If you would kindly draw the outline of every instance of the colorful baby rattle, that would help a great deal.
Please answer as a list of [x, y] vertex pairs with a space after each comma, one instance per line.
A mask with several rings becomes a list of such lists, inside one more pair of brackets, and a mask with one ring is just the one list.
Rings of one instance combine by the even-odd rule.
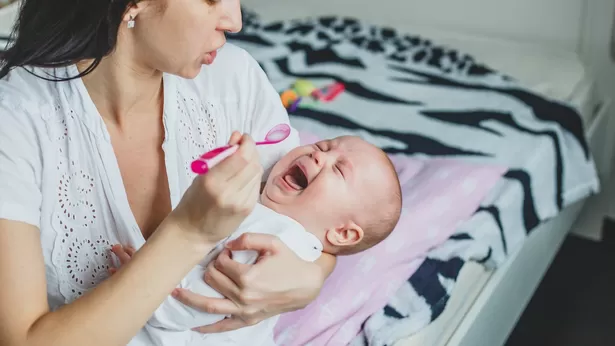
[[293, 87], [282, 92], [280, 96], [284, 107], [288, 109], [291, 112], [295, 111], [302, 102], [306, 106], [305, 100], [308, 98], [315, 102], [321, 101], [322, 102], [331, 102], [341, 94], [345, 89], [344, 84], [337, 82], [319, 89], [315, 87], [313, 83], [307, 80], [297, 80], [293, 85]]

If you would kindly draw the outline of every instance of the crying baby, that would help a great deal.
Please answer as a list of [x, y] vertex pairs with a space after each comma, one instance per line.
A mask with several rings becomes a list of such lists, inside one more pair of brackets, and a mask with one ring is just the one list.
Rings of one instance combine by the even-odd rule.
[[[221, 242], [180, 282], [179, 287], [207, 297], [222, 298], [222, 295], [206, 284], [203, 279], [207, 265], [217, 257], [227, 242], [245, 233], [264, 233], [276, 236], [304, 261], [315, 261], [323, 252], [334, 255], [348, 255], [358, 253], [374, 246], [386, 238], [397, 224], [401, 211], [401, 194], [399, 181], [393, 164], [382, 150], [357, 137], [343, 136], [295, 148], [275, 164], [261, 193], [260, 200], [253, 211], [230, 237]], [[182, 331], [186, 332], [186, 344], [201, 344], [203, 337], [211, 344], [239, 345], [250, 344], [256, 345], [268, 344], [272, 337], [277, 317], [270, 318], [252, 326], [224, 333], [202, 335], [189, 331], [193, 328], [214, 323], [221, 320], [227, 316], [205, 313], [184, 305], [172, 297], [168, 297], [149, 320], [146, 328], [154, 345], [166, 345], [166, 339], [175, 340], [171, 335]], [[232, 259], [241, 263], [252, 264], [257, 260], [258, 253], [254, 251], [232, 251]]]

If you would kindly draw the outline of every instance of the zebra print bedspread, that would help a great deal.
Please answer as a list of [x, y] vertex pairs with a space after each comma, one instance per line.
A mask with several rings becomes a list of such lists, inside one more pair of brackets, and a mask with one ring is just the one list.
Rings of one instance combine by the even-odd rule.
[[341, 100], [291, 112], [291, 121], [295, 127], [325, 137], [347, 134], [359, 135], [390, 153], [437, 157], [453, 157], [475, 162], [504, 164], [510, 169], [472, 218], [459, 227], [455, 235], [443, 245], [433, 250], [420, 268], [391, 299], [389, 304], [366, 320], [362, 333], [355, 338], [353, 344], [388, 345], [419, 330], [438, 317], [443, 310], [458, 274], [466, 261], [477, 261], [490, 268], [496, 268], [506, 260], [508, 254], [520, 248], [528, 234], [540, 224], [555, 215], [566, 206], [597, 191], [599, 187], [594, 165], [584, 134], [583, 123], [576, 110], [567, 105], [531, 92], [512, 79], [479, 63], [473, 58], [458, 51], [439, 46], [424, 38], [399, 33], [392, 29], [366, 25], [350, 18], [329, 17], [266, 23], [260, 20], [257, 15], [244, 9], [244, 28], [240, 34], [229, 35], [229, 41], [244, 48], [256, 58], [278, 90], [288, 89], [297, 78], [306, 78], [323, 85], [336, 81], [346, 84], [346, 96]]

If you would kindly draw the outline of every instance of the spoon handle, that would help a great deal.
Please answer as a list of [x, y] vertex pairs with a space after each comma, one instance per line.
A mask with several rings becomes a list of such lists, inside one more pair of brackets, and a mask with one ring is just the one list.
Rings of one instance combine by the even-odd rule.
[[213, 156], [208, 158], [201, 157], [197, 159], [192, 162], [191, 167], [192, 171], [197, 174], [205, 174], [212, 168], [217, 164], [237, 151], [238, 147], [239, 146], [235, 145], [224, 149], [228, 149], [230, 150], [221, 151], [217, 156]]
[[237, 151], [239, 147], [238, 145], [235, 145], [228, 147], [228, 150], [226, 150], [214, 157], [208, 160], [207, 161], [207, 165], [209, 169], [210, 169], [217, 164]]
[[[202, 159], [210, 159], [218, 155], [231, 147], [230, 145], [226, 145], [226, 146], [219, 147], [208, 152], [199, 157]], [[255, 145], [257, 146], [264, 145], [275, 144], [278, 142], [272, 141], [263, 141], [259, 142], [256, 142]]]

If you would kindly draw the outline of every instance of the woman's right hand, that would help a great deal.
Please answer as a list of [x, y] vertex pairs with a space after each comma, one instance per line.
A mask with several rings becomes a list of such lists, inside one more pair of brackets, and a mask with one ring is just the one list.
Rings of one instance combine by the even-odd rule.
[[[255, 144], [250, 135], [243, 135], [238, 142], [239, 147], [236, 153], [225, 159], [211, 169], [207, 174], [197, 176], [182, 198], [179, 204], [170, 215], [171, 219], [188, 235], [208, 244], [216, 243], [231, 234], [252, 211], [258, 199], [263, 168], [260, 163]], [[231, 142], [237, 142], [238, 134], [234, 132]]]

